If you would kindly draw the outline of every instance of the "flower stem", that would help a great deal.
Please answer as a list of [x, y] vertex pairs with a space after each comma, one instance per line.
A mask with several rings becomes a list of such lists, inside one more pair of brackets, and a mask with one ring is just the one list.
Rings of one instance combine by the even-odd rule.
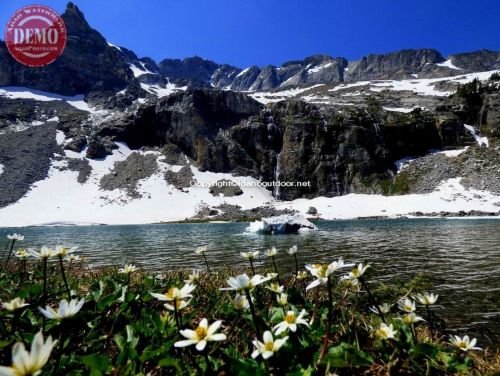
[[204, 252], [202, 253], [207, 269], [208, 273], [211, 273], [210, 267], [209, 266], [208, 261]]
[[412, 323], [410, 327], [411, 329], [412, 337], [415, 344], [417, 344], [417, 340], [415, 328], [413, 324]]
[[7, 259], [5, 262], [4, 266], [6, 267], [9, 262], [11, 258], [14, 246], [16, 239], [12, 239], [12, 240], [10, 248]]
[[296, 275], [298, 275], [299, 269], [297, 256], [298, 255], [294, 254], [295, 266], [296, 271]]
[[329, 335], [331, 327], [331, 322], [333, 314], [333, 299], [331, 285], [331, 278], [329, 275], [327, 281], [328, 303], [328, 309], [327, 326], [324, 339], [324, 342], [320, 353], [319, 362], [321, 362], [321, 361], [325, 355], [328, 347]]
[[371, 302], [371, 304], [375, 306], [378, 313], [378, 314], [384, 323], [387, 324], [384, 314], [381, 312], [380, 307], [377, 301], [371, 292], [363, 278], [358, 278], [358, 279], [361, 283], [363, 287], [366, 291]]
[[271, 257], [275, 273], [277, 274], [277, 280], [279, 285], [281, 286], [280, 277], [279, 278], [279, 273], [275, 260], [274, 256]]
[[[42, 306], [44, 306], [46, 302], [47, 298], [47, 268], [48, 258], [44, 257], [42, 261], [43, 279], [43, 289], [42, 302]], [[42, 328], [43, 326], [43, 331], [45, 331], [46, 318], [44, 314], [43, 319], [43, 323]]]
[[255, 271], [253, 263], [253, 260], [250, 258], [249, 260], [253, 276], [254, 274], [255, 276]]
[[429, 328], [432, 335], [434, 328], [434, 323], [432, 317], [432, 313], [430, 309], [429, 305], [426, 305], [427, 317], [427, 319], [429, 323]]
[[256, 329], [257, 337], [260, 338], [261, 336], [258, 323], [257, 317], [249, 289], [244, 289], [246, 296], [249, 303], [249, 307], [251, 312], [254, 323], [255, 329]]
[[174, 313], [176, 324], [178, 331], [182, 330], [181, 329], [180, 319], [177, 304], [177, 299], [174, 299], [173, 303], [174, 307]]
[[68, 295], [68, 301], [72, 300], [71, 299], [71, 294], [67, 280], [65, 273], [62, 255], [59, 255], [59, 260], [61, 272], [62, 277], [66, 291]]

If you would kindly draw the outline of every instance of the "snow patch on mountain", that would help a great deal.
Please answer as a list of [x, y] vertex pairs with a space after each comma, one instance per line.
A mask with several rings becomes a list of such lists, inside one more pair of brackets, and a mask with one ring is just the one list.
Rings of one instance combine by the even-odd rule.
[[441, 67], [445, 67], [456, 70], [463, 70], [463, 69], [456, 66], [452, 63], [451, 59], [450, 59], [443, 62], [441, 63], [437, 63], [436, 65]]
[[154, 74], [154, 73], [150, 71], [145, 67], [144, 63], [140, 62], [142, 67], [142, 68], [134, 64], [133, 63], [129, 64], [129, 67], [132, 71], [134, 75], [134, 77], [138, 78], [139, 77], [146, 74]]
[[251, 68], [249, 67], [244, 69], [239, 73], [234, 77], [236, 78], [240, 77], [247, 73]]
[[96, 110], [90, 107], [84, 100], [84, 95], [66, 96], [61, 95], [33, 89], [22, 87], [2, 87], [0, 90], [0, 97], [5, 97], [11, 99], [31, 99], [39, 101], [54, 101], [61, 100], [66, 102], [72, 106], [78, 109], [88, 112], [95, 112]]
[[484, 81], [490, 78], [492, 74], [500, 72], [499, 70], [492, 70], [494, 71], [480, 72], [449, 77], [397, 80], [390, 80], [362, 81], [346, 84], [341, 84], [329, 90], [331, 92], [335, 92], [352, 88], [364, 86], [369, 86], [371, 91], [379, 92], [384, 90], [401, 91], [409, 91], [419, 94], [417, 95], [442, 96], [447, 96], [453, 94], [453, 91], [441, 91], [436, 89], [436, 84], [443, 82], [447, 82], [463, 84], [471, 82], [475, 79], [482, 81]]
[[411, 112], [414, 110], [421, 107], [406, 108], [392, 107], [383, 107], [384, 110], [391, 112], [412, 113]]
[[109, 42], [107, 42], [108, 46], [115, 48], [121, 52], [123, 52], [121, 48], [120, 47]]
[[307, 69], [307, 74], [310, 74], [320, 72], [320, 71], [329, 67], [333, 65], [333, 63], [331, 62], [324, 64], [316, 67]]
[[324, 86], [324, 84], [317, 84], [308, 87], [302, 88], [297, 88], [286, 90], [274, 92], [253, 92], [249, 94], [252, 98], [264, 104], [272, 103], [281, 101], [290, 98], [295, 97], [305, 92], [318, 87]]
[[479, 136], [477, 132], [474, 127], [470, 125], [464, 124], [464, 128], [465, 128], [472, 134], [479, 146], [485, 145], [487, 147], [489, 146], [489, 142], [487, 137], [483, 137]]
[[148, 92], [149, 93], [161, 98], [172, 94], [178, 91], [183, 91], [187, 90], [187, 86], [181, 87], [179, 87], [174, 84], [170, 83], [166, 83], [165, 87], [159, 85], [151, 84], [141, 83], [141, 88]]

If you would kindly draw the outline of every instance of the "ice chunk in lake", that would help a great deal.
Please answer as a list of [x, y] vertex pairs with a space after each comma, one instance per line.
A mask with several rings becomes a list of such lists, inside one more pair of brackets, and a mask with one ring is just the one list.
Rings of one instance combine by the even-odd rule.
[[259, 221], [252, 222], [245, 231], [264, 234], [283, 234], [296, 233], [306, 231], [317, 230], [316, 226], [301, 215], [282, 215], [278, 216], [263, 218]]

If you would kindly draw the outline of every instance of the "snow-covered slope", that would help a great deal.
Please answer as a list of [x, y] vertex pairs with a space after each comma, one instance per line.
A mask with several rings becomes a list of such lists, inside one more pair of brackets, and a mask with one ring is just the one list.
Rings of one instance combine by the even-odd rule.
[[[241, 206], [245, 209], [262, 205], [272, 199], [271, 192], [257, 188], [247, 187], [242, 196], [225, 198], [215, 197], [209, 193], [208, 188], [192, 187], [183, 192], [168, 184], [163, 177], [164, 172], [170, 169], [176, 172], [181, 166], [173, 166], [163, 163], [158, 152], [141, 152], [145, 154], [152, 153], [158, 155], [159, 171], [150, 177], [141, 181], [137, 190], [143, 197], [139, 199], [131, 199], [124, 190], [103, 191], [99, 187], [100, 179], [111, 171], [115, 163], [126, 159], [132, 152], [124, 143], [117, 143], [118, 148], [109, 156], [103, 160], [88, 160], [93, 172], [90, 177], [83, 185], [77, 182], [78, 172], [65, 169], [67, 161], [54, 161], [46, 179], [35, 184], [27, 195], [15, 204], [0, 209], [0, 226], [20, 226], [59, 223], [70, 223], [129, 224], [179, 220], [194, 216], [200, 204], [218, 205], [224, 202]], [[255, 181], [251, 178], [233, 177], [229, 174], [219, 174], [198, 171], [195, 167], [191, 167], [195, 179], [201, 183], [212, 183], [224, 178], [248, 185]], [[83, 159], [86, 152], [77, 153], [66, 151], [66, 158]], [[65, 141], [58, 137], [57, 142], [61, 144]]]
[[[87, 160], [92, 168], [91, 177], [83, 184], [77, 182], [78, 172], [63, 168], [67, 165], [67, 160], [54, 160], [47, 178], [36, 183], [28, 194], [16, 203], [0, 209], [0, 227], [7, 227], [50, 224], [135, 224], [182, 220], [194, 216], [202, 205], [217, 206], [223, 203], [238, 205], [245, 209], [269, 205], [279, 209], [294, 209], [305, 216], [310, 206], [316, 207], [320, 216], [326, 219], [344, 219], [374, 216], [391, 216], [404, 215], [418, 211], [426, 213], [441, 211], [448, 211], [452, 212], [473, 210], [497, 212], [500, 204], [500, 197], [487, 192], [465, 189], [460, 183], [460, 179], [451, 179], [442, 183], [438, 190], [430, 194], [395, 196], [352, 194], [335, 198], [319, 197], [310, 200], [300, 199], [289, 202], [276, 201], [270, 192], [264, 188], [254, 186], [257, 180], [246, 177], [237, 177], [222, 173], [200, 172], [197, 168], [190, 166], [196, 180], [200, 183], [208, 185], [222, 179], [228, 179], [242, 185], [243, 194], [235, 197], [212, 196], [207, 187], [193, 186], [182, 191], [166, 183], [163, 175], [167, 170], [178, 171], [182, 166], [170, 165], [164, 162], [160, 153], [151, 151], [137, 153], [157, 155], [158, 172], [139, 182], [138, 190], [142, 198], [131, 199], [123, 189], [108, 191], [100, 189], [99, 183], [102, 177], [111, 171], [116, 162], [124, 160], [134, 152], [122, 143], [117, 143], [118, 148], [114, 150], [113, 154], [102, 160]], [[79, 153], [65, 151], [65, 157], [69, 159], [84, 159], [85, 151]], [[61, 131], [57, 133], [57, 143], [63, 145], [66, 141]]]
[[[347, 97], [356, 97], [366, 95], [372, 95], [386, 90], [392, 92], [404, 91], [413, 93], [416, 96], [443, 97], [448, 96], [454, 93], [458, 84], [464, 84], [472, 81], [475, 79], [482, 81], [488, 80], [494, 73], [500, 73], [499, 69], [491, 71], [465, 74], [455, 76], [435, 78], [421, 78], [398, 80], [385, 80], [361, 81], [338, 84], [333, 87], [330, 85], [318, 84], [278, 91], [268, 92], [257, 91], [248, 93], [252, 98], [264, 104], [272, 103], [286, 100], [291, 98], [300, 99], [310, 103], [340, 105], [352, 105], [351, 103], [338, 100]], [[388, 111], [409, 112], [414, 108], [387, 107]], [[448, 85], [449, 89], [440, 87]]]

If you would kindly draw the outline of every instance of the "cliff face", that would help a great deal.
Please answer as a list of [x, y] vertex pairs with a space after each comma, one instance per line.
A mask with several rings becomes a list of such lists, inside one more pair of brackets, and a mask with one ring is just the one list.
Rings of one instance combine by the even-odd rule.
[[428, 150], [451, 146], [455, 147], [471, 143], [459, 119], [449, 114], [436, 115], [419, 111], [408, 114], [389, 113], [376, 108], [368, 109], [353, 109], [339, 113], [333, 110], [298, 101], [281, 102], [267, 108], [243, 94], [227, 91], [197, 89], [176, 94], [142, 107], [134, 114], [121, 114], [108, 119], [93, 132], [91, 148], [87, 149], [87, 157], [99, 158], [112, 150], [107, 147], [117, 141], [123, 141], [133, 148], [144, 146], [161, 147], [168, 145], [195, 161], [195, 165], [202, 170], [248, 175], [269, 182], [273, 181], [310, 182], [309, 187], [284, 187], [274, 192], [278, 198], [287, 200], [322, 195], [333, 196], [356, 192], [382, 192], [381, 184], [392, 176], [396, 160], [409, 155], [424, 155]]

